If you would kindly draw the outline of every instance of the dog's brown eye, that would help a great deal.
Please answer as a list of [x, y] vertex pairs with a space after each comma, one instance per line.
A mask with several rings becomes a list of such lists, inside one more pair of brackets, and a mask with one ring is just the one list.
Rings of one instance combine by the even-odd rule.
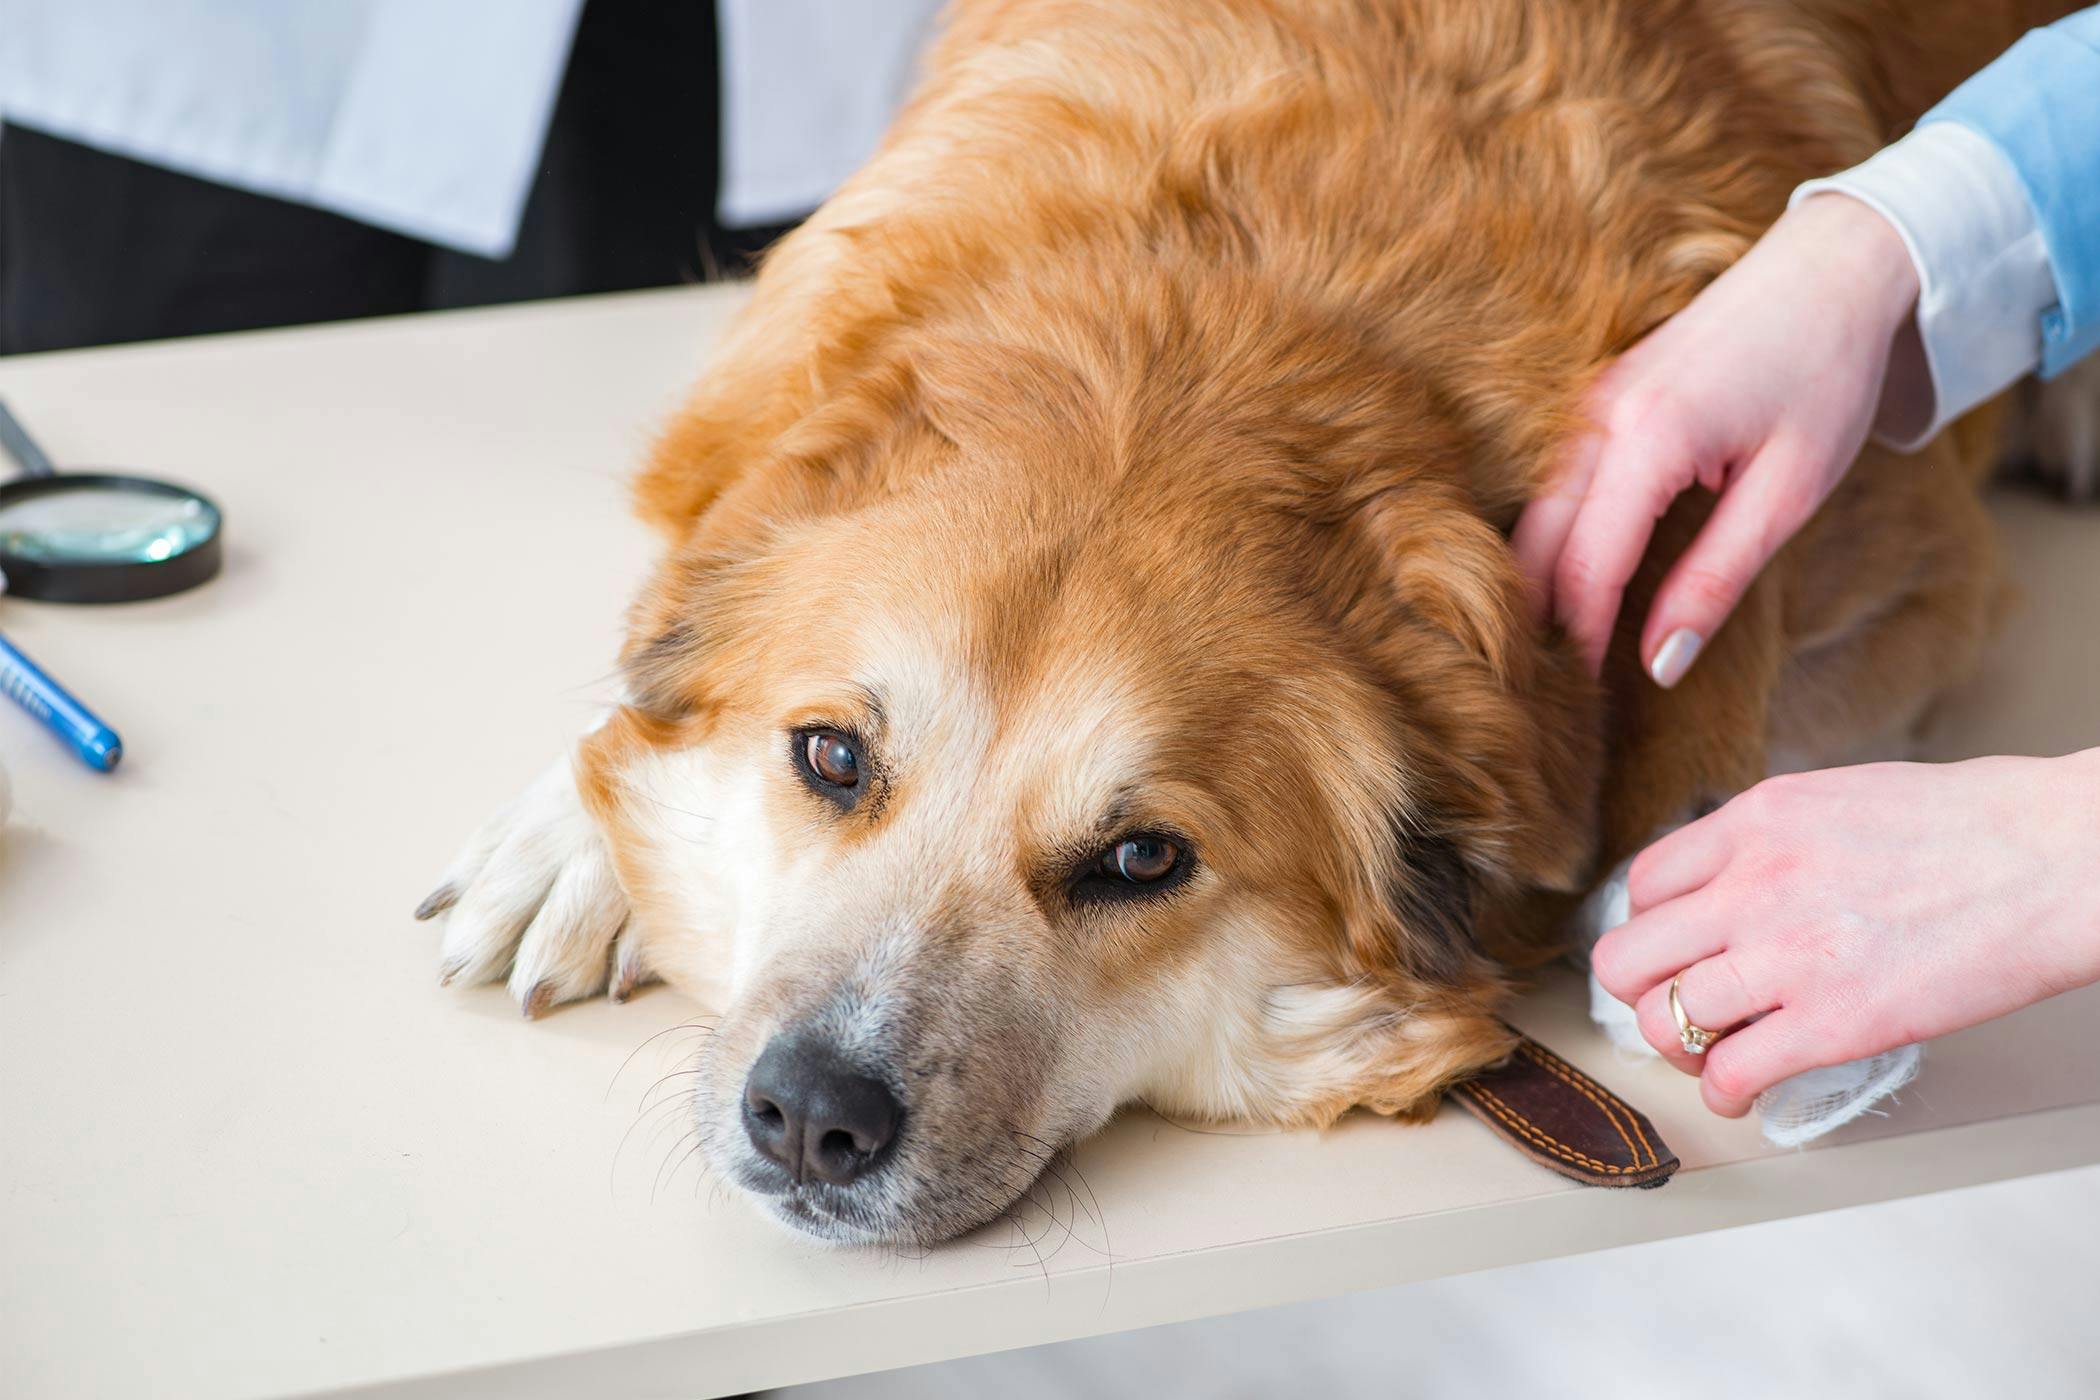
[[1112, 873], [1133, 884], [1150, 884], [1163, 879], [1173, 871], [1180, 858], [1179, 848], [1171, 841], [1155, 836], [1140, 836], [1124, 840], [1108, 852], [1103, 861], [1104, 873]]
[[1077, 904], [1148, 899], [1164, 896], [1184, 883], [1197, 863], [1179, 839], [1154, 832], [1129, 836], [1079, 864], [1071, 876], [1070, 896]]
[[808, 734], [804, 741], [804, 756], [809, 770], [822, 781], [837, 788], [852, 788], [858, 784], [860, 777], [859, 757], [852, 745], [840, 735], [829, 731], [818, 731]]

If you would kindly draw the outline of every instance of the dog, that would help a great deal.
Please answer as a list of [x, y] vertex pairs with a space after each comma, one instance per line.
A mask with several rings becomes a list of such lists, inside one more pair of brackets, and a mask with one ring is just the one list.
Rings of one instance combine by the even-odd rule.
[[690, 1099], [707, 1160], [792, 1227], [835, 1241], [938, 1242], [1001, 1215], [1060, 1151], [1134, 1101], [1186, 1117], [1320, 1125], [1355, 1107], [1410, 1120], [1513, 1047], [1500, 1013], [1521, 973], [1563, 952], [1560, 929], [1581, 892], [1658, 828], [1759, 782], [1770, 750], [1833, 758], [1906, 729], [1979, 656], [2000, 589], [1980, 484], [2000, 453], [1990, 412], [1973, 415], [1910, 459], [1872, 447], [1672, 691], [1641, 677], [1632, 626], [1712, 502], [1688, 497], [1662, 521], [1601, 682], [1528, 614], [1506, 536], [1574, 431], [1595, 374], [1748, 249], [1801, 180], [1857, 163], [2049, 9], [1929, 0], [965, 0], [951, 10], [917, 92], [870, 163], [764, 261], [752, 300], [639, 476], [636, 499], [665, 549], [631, 611], [618, 706], [469, 846], [421, 912], [444, 915], [443, 979], [507, 982], [527, 1014], [661, 977], [718, 1013]]

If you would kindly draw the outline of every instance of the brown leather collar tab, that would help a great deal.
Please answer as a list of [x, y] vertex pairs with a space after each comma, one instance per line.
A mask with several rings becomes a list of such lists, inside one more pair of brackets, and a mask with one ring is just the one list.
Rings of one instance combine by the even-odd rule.
[[1506, 1062], [1452, 1088], [1450, 1092], [1488, 1127], [1545, 1166], [1580, 1183], [1606, 1187], [1654, 1187], [1664, 1185], [1680, 1164], [1646, 1116], [1529, 1037], [1523, 1037]]

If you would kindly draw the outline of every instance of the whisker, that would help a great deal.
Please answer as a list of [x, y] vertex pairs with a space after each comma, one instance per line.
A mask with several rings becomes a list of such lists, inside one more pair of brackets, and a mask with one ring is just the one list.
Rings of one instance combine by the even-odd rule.
[[707, 1159], [703, 1153], [703, 1141], [697, 1138], [672, 1168], [666, 1184], [674, 1183], [678, 1172], [683, 1169], [687, 1162], [698, 1159], [699, 1165], [694, 1187], [694, 1193], [697, 1198], [700, 1183], [708, 1178]]
[[1247, 1137], [1280, 1136], [1282, 1131], [1254, 1132], [1231, 1131], [1219, 1129], [1206, 1129], [1183, 1123], [1162, 1114], [1154, 1114], [1161, 1123], [1192, 1135], [1227, 1137]]
[[621, 790], [632, 796], [648, 802], [663, 810], [671, 812], [711, 825], [717, 820], [712, 816], [691, 811], [665, 802], [651, 794], [644, 792], [625, 779], [614, 778], [614, 784]]
[[1052, 1230], [1063, 1229], [1063, 1236], [1045, 1258], [1045, 1263], [1055, 1260], [1066, 1245], [1072, 1241], [1074, 1234], [1066, 1216], [1061, 1216], [1057, 1208], [1055, 1195], [1048, 1181], [1040, 1179], [1037, 1184], [1043, 1194], [1043, 1207], [1049, 1219], [1043, 1237], [1047, 1238]]
[[[662, 1110], [680, 1105], [680, 1100], [668, 1099], [639, 1113], [624, 1132], [616, 1148], [609, 1171], [609, 1189], [615, 1184], [620, 1161], [634, 1132], [645, 1125], [653, 1114], [659, 1114]], [[673, 1114], [666, 1117], [661, 1117], [651, 1126], [652, 1132], [650, 1142], [652, 1146], [660, 1137], [667, 1124], [681, 1121], [678, 1115]]]
[[666, 1035], [683, 1030], [688, 1030], [713, 1034], [716, 1027], [699, 1025], [701, 1020], [720, 1020], [719, 1016], [701, 1015], [661, 1029], [648, 1037], [638, 1045], [625, 1057], [607, 1086], [601, 1102], [609, 1101], [612, 1090], [635, 1058], [644, 1049]]
[[659, 1077], [645, 1092], [643, 1098], [637, 1106], [637, 1113], [645, 1113], [666, 1102], [683, 1102], [681, 1098], [675, 1096], [651, 1102], [651, 1098], [668, 1082], [680, 1079], [702, 1076], [705, 1071], [699, 1067], [681, 1070], [671, 1071]]
[[[1108, 1229], [1097, 1195], [1069, 1149], [1052, 1150], [1046, 1141], [1009, 1123], [1004, 1125], [1011, 1136], [1016, 1139], [1015, 1149], [1026, 1161], [1039, 1162], [1044, 1173], [1054, 1176], [1067, 1192], [1069, 1206], [1066, 1243], [1076, 1240], [1083, 1247], [1107, 1261], [1112, 1269], [1114, 1256]], [[1076, 1234], [1077, 1214], [1083, 1209], [1091, 1222], [1101, 1231], [1102, 1245], [1098, 1248]], [[1066, 1174], [1067, 1169], [1085, 1191], [1083, 1199]], [[1031, 1152], [1021, 1144], [1021, 1140], [1036, 1144], [1043, 1155]]]
[[[653, 1206], [664, 1179], [665, 1167], [660, 1165], [653, 1179], [649, 1200]], [[700, 1130], [696, 1128], [683, 1135], [673, 1144], [671, 1152], [675, 1153], [690, 1139], [697, 1139]], [[674, 1173], [677, 1168], [673, 1164], [671, 1168]], [[698, 1146], [697, 1140], [693, 1145]]]

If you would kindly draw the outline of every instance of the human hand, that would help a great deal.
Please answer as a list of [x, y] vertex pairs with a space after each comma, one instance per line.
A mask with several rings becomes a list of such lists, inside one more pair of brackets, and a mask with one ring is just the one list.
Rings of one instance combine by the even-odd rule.
[[1678, 495], [1697, 483], [1720, 495], [1719, 505], [1656, 593], [1639, 646], [1643, 663], [1659, 685], [1675, 685], [1769, 560], [1826, 498], [1856, 457], [1873, 420], [1896, 331], [1909, 318], [1919, 290], [1913, 264], [1895, 229], [1868, 206], [1844, 195], [1818, 195], [1787, 212], [1739, 262], [1611, 365], [1593, 386], [1586, 404], [1595, 429], [1570, 445], [1550, 486], [1526, 507], [1512, 541], [1540, 621], [1554, 615], [1578, 641], [1594, 674], [1601, 667], [1623, 598], [1658, 521]]
[[[1702, 1077], [1702, 1098], [1717, 1114], [1740, 1117], [1764, 1089], [1805, 1070], [1846, 1062], [1966, 1027], [2100, 978], [2100, 748], [2059, 759], [1990, 758], [1952, 765], [1876, 764], [1771, 779], [1642, 851], [1628, 872], [1632, 918], [1603, 936], [1592, 953], [1592, 970], [1608, 992], [1635, 1007], [1643, 1037], [1679, 1068]], [[1669, 1006], [1670, 982], [1681, 975], [1680, 1002], [1694, 1025], [1727, 1033], [1702, 1056], [1684, 1054]]]

